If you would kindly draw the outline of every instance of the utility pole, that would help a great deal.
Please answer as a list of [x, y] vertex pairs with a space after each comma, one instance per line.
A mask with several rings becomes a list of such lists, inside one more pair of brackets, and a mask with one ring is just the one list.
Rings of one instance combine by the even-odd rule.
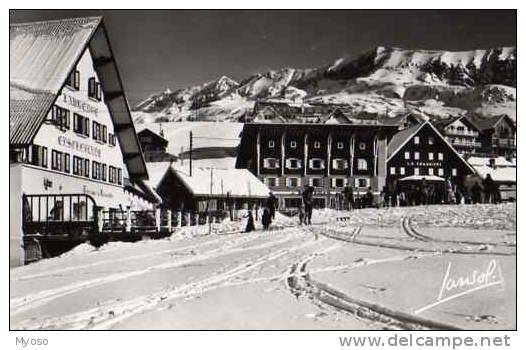
[[212, 222], [211, 207], [211, 200], [213, 192], [213, 168], [211, 168], [210, 177], [210, 194], [208, 206], [209, 212], [208, 211], [209, 219], [209, 236], [211, 233]]
[[193, 136], [192, 131], [190, 131], [189, 140], [190, 145], [189, 146], [189, 175], [191, 178], [192, 174], [192, 158], [193, 140]]

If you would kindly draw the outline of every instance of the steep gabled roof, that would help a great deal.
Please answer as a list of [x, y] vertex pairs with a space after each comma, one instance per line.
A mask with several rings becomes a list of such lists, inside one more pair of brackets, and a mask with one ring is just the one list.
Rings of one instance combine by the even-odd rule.
[[146, 127], [145, 128], [138, 132], [137, 134], [140, 135], [149, 135], [153, 137], [159, 141], [161, 143], [166, 146], [169, 142], [167, 139], [157, 133]]
[[84, 51], [86, 46], [102, 19], [98, 17], [91, 17], [52, 21], [15, 24], [10, 24], [10, 144], [26, 144], [30, 143], [59, 93], [69, 74]]
[[469, 122], [470, 122], [481, 131], [482, 131], [494, 128], [503, 118], [509, 123], [515, 127], [515, 123], [509, 116], [505, 114], [501, 115], [486, 117], [482, 117], [474, 114], [466, 117]]
[[402, 130], [395, 134], [390, 141], [388, 145], [387, 156], [388, 159], [398, 152], [412, 137], [414, 135], [418, 132], [425, 123], [420, 123], [422, 124], [417, 124]]
[[391, 140], [388, 145], [387, 156], [387, 162], [402, 149], [404, 145], [425, 126], [428, 125], [433, 131], [450, 149], [472, 172], [475, 172], [473, 168], [451, 145], [442, 135], [435, 127], [433, 124], [428, 121], [415, 125], [405, 129], [395, 134]]
[[109, 110], [130, 177], [134, 179], [144, 179], [148, 177], [144, 160], [114, 57], [101, 16], [16, 24], [10, 24], [10, 146], [23, 146], [31, 144], [65, 83], [67, 78], [86, 50], [89, 49], [94, 62], [94, 67], [101, 82], [105, 102]]

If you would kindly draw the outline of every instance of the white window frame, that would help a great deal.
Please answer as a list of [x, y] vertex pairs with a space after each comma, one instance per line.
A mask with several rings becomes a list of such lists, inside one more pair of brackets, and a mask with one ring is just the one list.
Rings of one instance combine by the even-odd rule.
[[428, 139], [428, 145], [433, 145], [434, 143], [434, 137], [432, 136], [431, 135]]
[[[368, 163], [366, 159], [364, 158], [358, 158], [357, 161], [357, 169], [361, 171], [367, 171], [368, 169]], [[363, 166], [364, 165], [366, 166]]]
[[315, 149], [319, 149], [321, 148], [321, 144], [320, 141], [315, 141], [314, 143], [314, 147]]
[[458, 172], [457, 173], [457, 168], [452, 168], [451, 171], [452, 176], [457, 176]]
[[[287, 158], [286, 161], [286, 168], [289, 169], [294, 170], [301, 169], [302, 167], [302, 163], [301, 159], [295, 158]], [[294, 160], [297, 162], [297, 166], [296, 167], [292, 167], [291, 161]]]
[[[332, 159], [332, 165], [333, 169], [338, 170], [344, 170], [348, 168], [348, 163], [346, 159], [342, 158], [334, 158], [336, 159]], [[343, 167], [339, 167], [337, 166], [339, 162], [343, 162]]]
[[418, 175], [416, 176], [420, 175], [420, 169], [417, 167], [413, 169], [414, 175]]
[[390, 167], [390, 175], [396, 175], [396, 167]]
[[416, 151], [414, 153], [414, 159], [416, 160], [420, 160], [420, 152]]
[[420, 143], [420, 137], [418, 136], [414, 136], [414, 143], [415, 145], [419, 145]]
[[[337, 178], [331, 178], [331, 187], [334, 188], [344, 188], [347, 184], [347, 180], [348, 179], [339, 177]], [[338, 181], [336, 180], [341, 180], [343, 181], [342, 186], [337, 186], [336, 182]]]
[[444, 158], [444, 156], [442, 152], [438, 152], [438, 160], [443, 160]]
[[438, 168], [438, 176], [444, 176], [444, 169], [442, 168]]
[[[358, 188], [368, 188], [370, 185], [370, 179], [368, 178], [355, 178], [355, 187]], [[365, 180], [365, 186], [360, 186], [360, 180]]]
[[405, 167], [400, 167], [399, 171], [400, 169], [400, 175], [405, 175]]
[[428, 160], [434, 160], [434, 154], [433, 152], [429, 152], [428, 155]]
[[295, 141], [290, 141], [290, 148], [295, 149], [297, 146], [297, 142]]
[[406, 151], [405, 154], [405, 160], [410, 160], [411, 158], [411, 153], [408, 151]]
[[[309, 159], [309, 169], [316, 170], [321, 170], [325, 169], [325, 160], [321, 158], [313, 158]], [[320, 161], [320, 167], [314, 167], [314, 161]]]
[[269, 140], [268, 143], [268, 147], [273, 149], [274, 147], [275, 149], [275, 141], [273, 140]]
[[[297, 177], [287, 177], [286, 180], [286, 186], [289, 188], [296, 188], [301, 186], [301, 178]], [[292, 180], [294, 180], [296, 181], [296, 185], [294, 187], [292, 184]]]
[[[263, 168], [268, 169], [279, 169], [280, 167], [280, 163], [279, 159], [270, 157], [268, 158], [264, 158], [263, 161]], [[270, 160], [272, 160], [275, 162], [275, 166], [273, 167], [270, 166]]]
[[428, 168], [428, 175], [433, 176], [434, 176], [434, 168]]

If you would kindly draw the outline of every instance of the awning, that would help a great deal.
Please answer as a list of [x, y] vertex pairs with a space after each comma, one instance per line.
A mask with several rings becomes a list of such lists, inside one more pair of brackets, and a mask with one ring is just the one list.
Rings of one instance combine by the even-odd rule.
[[425, 179], [427, 181], [438, 181], [442, 182], [446, 180], [445, 179], [441, 177], [432, 175], [413, 175], [411, 176], [405, 177], [398, 180], [399, 181], [421, 181]]

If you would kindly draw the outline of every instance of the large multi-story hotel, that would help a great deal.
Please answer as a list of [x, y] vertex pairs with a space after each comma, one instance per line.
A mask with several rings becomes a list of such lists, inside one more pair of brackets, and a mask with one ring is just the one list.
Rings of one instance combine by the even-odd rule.
[[280, 207], [297, 207], [300, 202], [301, 187], [305, 185], [313, 186], [315, 190], [314, 196], [315, 206], [322, 207], [330, 205], [329, 201], [334, 199], [334, 194], [349, 185], [355, 187], [358, 193], [364, 193], [370, 185], [376, 191], [384, 186], [387, 174], [386, 170], [387, 142], [398, 131], [398, 127], [369, 123], [365, 124], [351, 124], [340, 118], [329, 118], [325, 124], [255, 123], [244, 124], [236, 167], [249, 169], [277, 194], [281, 201]]
[[249, 169], [264, 182], [280, 199], [282, 208], [294, 208], [300, 206], [302, 186], [314, 186], [314, 200], [317, 207], [334, 206], [337, 193], [342, 193], [345, 187], [354, 187], [354, 194], [363, 194], [370, 187], [377, 195], [386, 185], [390, 188], [395, 188], [397, 181], [417, 180], [426, 177], [436, 179], [451, 178], [454, 182], [462, 183], [466, 176], [474, 173], [472, 168], [430, 122], [423, 122], [409, 126], [401, 119], [397, 125], [391, 121], [385, 123], [375, 120], [364, 120], [350, 119], [338, 113], [331, 116], [322, 124], [279, 123], [277, 117], [262, 123], [246, 123], [243, 130], [236, 167]]
[[10, 25], [10, 260], [12, 265], [21, 264], [24, 258], [23, 239], [30, 227], [33, 234], [47, 234], [60, 223], [81, 224], [94, 219], [96, 209], [118, 210], [151, 208], [158, 198], [143, 181], [149, 177], [123, 90], [119, 74], [102, 19], [94, 17]]

